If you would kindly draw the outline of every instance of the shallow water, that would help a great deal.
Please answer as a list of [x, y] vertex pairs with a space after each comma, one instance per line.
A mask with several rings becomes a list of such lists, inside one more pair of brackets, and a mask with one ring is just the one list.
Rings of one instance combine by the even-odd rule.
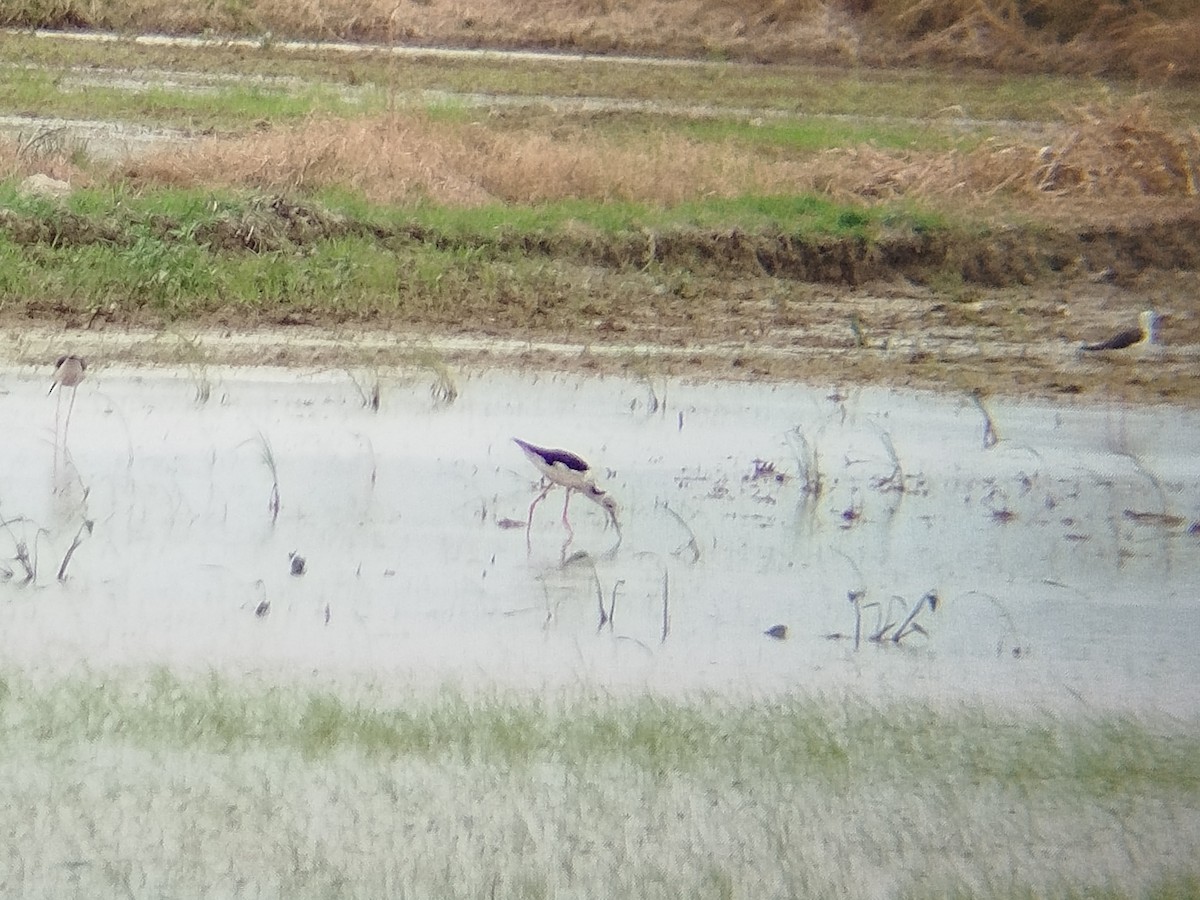
[[[985, 448], [983, 411], [968, 398], [891, 392], [526, 375], [493, 371], [457, 375], [454, 402], [439, 400], [428, 372], [382, 378], [379, 412], [364, 405], [374, 374], [269, 370], [116, 371], [89, 372], [62, 437], [70, 394], [46, 397], [47, 373], [9, 369], [0, 382], [0, 417], [9, 425], [0, 452], [0, 553], [14, 574], [0, 585], [0, 654], [30, 672], [155, 665], [236, 673], [294, 673], [324, 681], [532, 688], [545, 686], [764, 694], [793, 689], [992, 702], [1196, 714], [1200, 536], [1188, 530], [1200, 513], [1200, 417], [1190, 411], [988, 403], [1000, 442]], [[524, 523], [538, 478], [509, 438], [514, 436], [582, 453], [622, 505], [620, 541], [598, 508], [577, 496], [570, 505], [575, 539], [567, 544], [559, 489], [537, 507], [528, 540]], [[896, 623], [931, 589], [941, 600], [900, 643], [866, 641], [881, 615]], [[850, 591], [862, 591], [864, 640], [856, 651]], [[23, 540], [36, 555], [36, 579], [28, 584], [15, 547]], [[82, 537], [61, 581], [55, 577], [75, 536]], [[599, 600], [615, 604], [612, 623], [600, 624]], [[281, 501], [273, 522], [271, 456]], [[292, 551], [305, 559], [305, 574], [290, 575]], [[773, 625], [787, 625], [784, 641], [763, 635]]]

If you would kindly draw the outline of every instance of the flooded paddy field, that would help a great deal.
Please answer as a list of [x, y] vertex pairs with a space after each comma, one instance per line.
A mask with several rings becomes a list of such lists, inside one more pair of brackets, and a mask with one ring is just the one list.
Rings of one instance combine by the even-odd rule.
[[[1197, 884], [1197, 751], [1197, 414], [1179, 409], [1049, 405], [932, 394], [448, 370], [123, 369], [93, 366], [75, 396], [46, 396], [47, 372], [12, 367], [3, 374], [0, 506], [0, 714], [5, 722], [1, 883], [23, 896], [288, 896], [994, 897], [1187, 895]], [[586, 498], [572, 498], [568, 533], [557, 488], [527, 517], [539, 483], [512, 436], [582, 453], [620, 505], [618, 533]]]
[[[845, 688], [1058, 705], [1064, 703], [1196, 714], [1194, 635], [1200, 625], [1200, 483], [1195, 456], [1200, 420], [1190, 411], [1091, 406], [1075, 408], [863, 389], [845, 393], [807, 388], [521, 375], [497, 371], [460, 374], [216, 370], [95, 372], [78, 388], [68, 431], [42, 372], [11, 371], [0, 402], [12, 429], [3, 445], [4, 583], [0, 645], [7, 660], [29, 666], [162, 664], [224, 671], [295, 670], [335, 679], [388, 672], [406, 683], [620, 687], [671, 693], [700, 688], [734, 695]], [[562, 489], [553, 490], [524, 527], [539, 478], [510, 439], [514, 436], [582, 453], [620, 504], [621, 533], [607, 527], [601, 510], [578, 495], [570, 503], [573, 536], [561, 523]], [[899, 624], [929, 591], [937, 607], [923, 606], [898, 642]]]

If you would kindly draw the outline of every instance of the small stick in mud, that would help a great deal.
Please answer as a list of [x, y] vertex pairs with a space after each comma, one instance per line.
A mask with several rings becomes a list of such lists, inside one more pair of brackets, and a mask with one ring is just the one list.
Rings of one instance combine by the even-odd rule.
[[75, 551], [82, 543], [84, 539], [84, 531], [89, 537], [93, 532], [94, 522], [89, 519], [83, 521], [74, 538], [70, 546], [66, 552], [57, 573], [57, 580], [61, 582], [65, 582], [67, 568]]

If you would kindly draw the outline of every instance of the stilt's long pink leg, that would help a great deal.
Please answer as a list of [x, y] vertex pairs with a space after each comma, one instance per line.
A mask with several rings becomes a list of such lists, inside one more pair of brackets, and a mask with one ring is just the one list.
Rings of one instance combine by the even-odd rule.
[[553, 486], [550, 482], [533, 501], [529, 509], [527, 521], [527, 546], [530, 542], [530, 537], [534, 511], [536, 507], [547, 495]]
[[568, 532], [573, 538], [573, 529], [569, 523], [568, 514], [569, 501], [572, 493], [573, 492], [571, 488], [567, 488], [563, 511], [562, 521]]

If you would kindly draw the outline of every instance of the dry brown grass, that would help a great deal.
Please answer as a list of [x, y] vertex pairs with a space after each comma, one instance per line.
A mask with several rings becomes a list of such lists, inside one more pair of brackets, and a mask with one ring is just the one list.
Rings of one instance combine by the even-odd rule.
[[802, 63], [925, 64], [967, 64], [1003, 71], [1116, 74], [1158, 79], [1200, 77], [1200, 11], [1192, 0], [1143, 0], [1137, 4], [1075, 0], [641, 0], [464, 0], [460, 2], [373, 0], [251, 0], [196, 4], [165, 0], [59, 0], [49, 3], [17, 1], [0, 6], [0, 24], [95, 28], [184, 34], [227, 33], [287, 37], [476, 46], [532, 47], [690, 56], [718, 55], [741, 59]]
[[[224, 186], [280, 193], [348, 186], [379, 203], [430, 202], [465, 208], [496, 201], [531, 203], [569, 199], [642, 202], [665, 205], [706, 198], [819, 191], [843, 200], [953, 199], [979, 207], [995, 199], [1033, 207], [1072, 200], [1194, 199], [1200, 177], [1200, 131], [1172, 127], [1143, 103], [1118, 108], [1077, 110], [1046, 144], [993, 140], [969, 151], [885, 151], [865, 146], [794, 156], [748, 151], [744, 144], [700, 142], [666, 132], [635, 144], [604, 138], [582, 127], [527, 130], [433, 121], [418, 113], [352, 121], [314, 118], [296, 126], [240, 136], [207, 138], [184, 150], [171, 150], [126, 163], [120, 176], [136, 183], [182, 186]], [[32, 172], [31, 161], [5, 156], [0, 144], [0, 171]], [[74, 181], [77, 174], [62, 160], [50, 169]]]
[[475, 206], [492, 201], [537, 202], [565, 199], [637, 201], [668, 204], [709, 196], [732, 196], [754, 192], [777, 193], [811, 189], [810, 166], [802, 161], [774, 162], [749, 156], [728, 146], [703, 144], [668, 135], [632, 146], [582, 133], [556, 138], [543, 133], [496, 131], [481, 125], [455, 125], [433, 122], [416, 113], [349, 122], [315, 118], [299, 126], [237, 137], [205, 139], [184, 151], [163, 152], [126, 164], [123, 175], [136, 182], [181, 186], [220, 185], [274, 191], [306, 190], [349, 185], [378, 203], [427, 201], [455, 206]]
[[1174, 128], [1147, 106], [1138, 102], [1118, 108], [1074, 110], [1046, 145], [993, 140], [969, 152], [891, 154], [865, 147], [830, 152], [853, 163], [847, 167], [829, 166], [831, 192], [876, 198], [956, 196], [980, 203], [998, 195], [1031, 203], [1052, 203], [1063, 200], [1119, 200], [1195, 198], [1200, 177], [1200, 130]]
[[13, 138], [0, 136], [0, 179], [22, 179], [31, 175], [40, 174], [81, 187], [90, 186], [93, 182], [93, 169], [76, 164], [71, 150], [55, 142], [35, 139]]

